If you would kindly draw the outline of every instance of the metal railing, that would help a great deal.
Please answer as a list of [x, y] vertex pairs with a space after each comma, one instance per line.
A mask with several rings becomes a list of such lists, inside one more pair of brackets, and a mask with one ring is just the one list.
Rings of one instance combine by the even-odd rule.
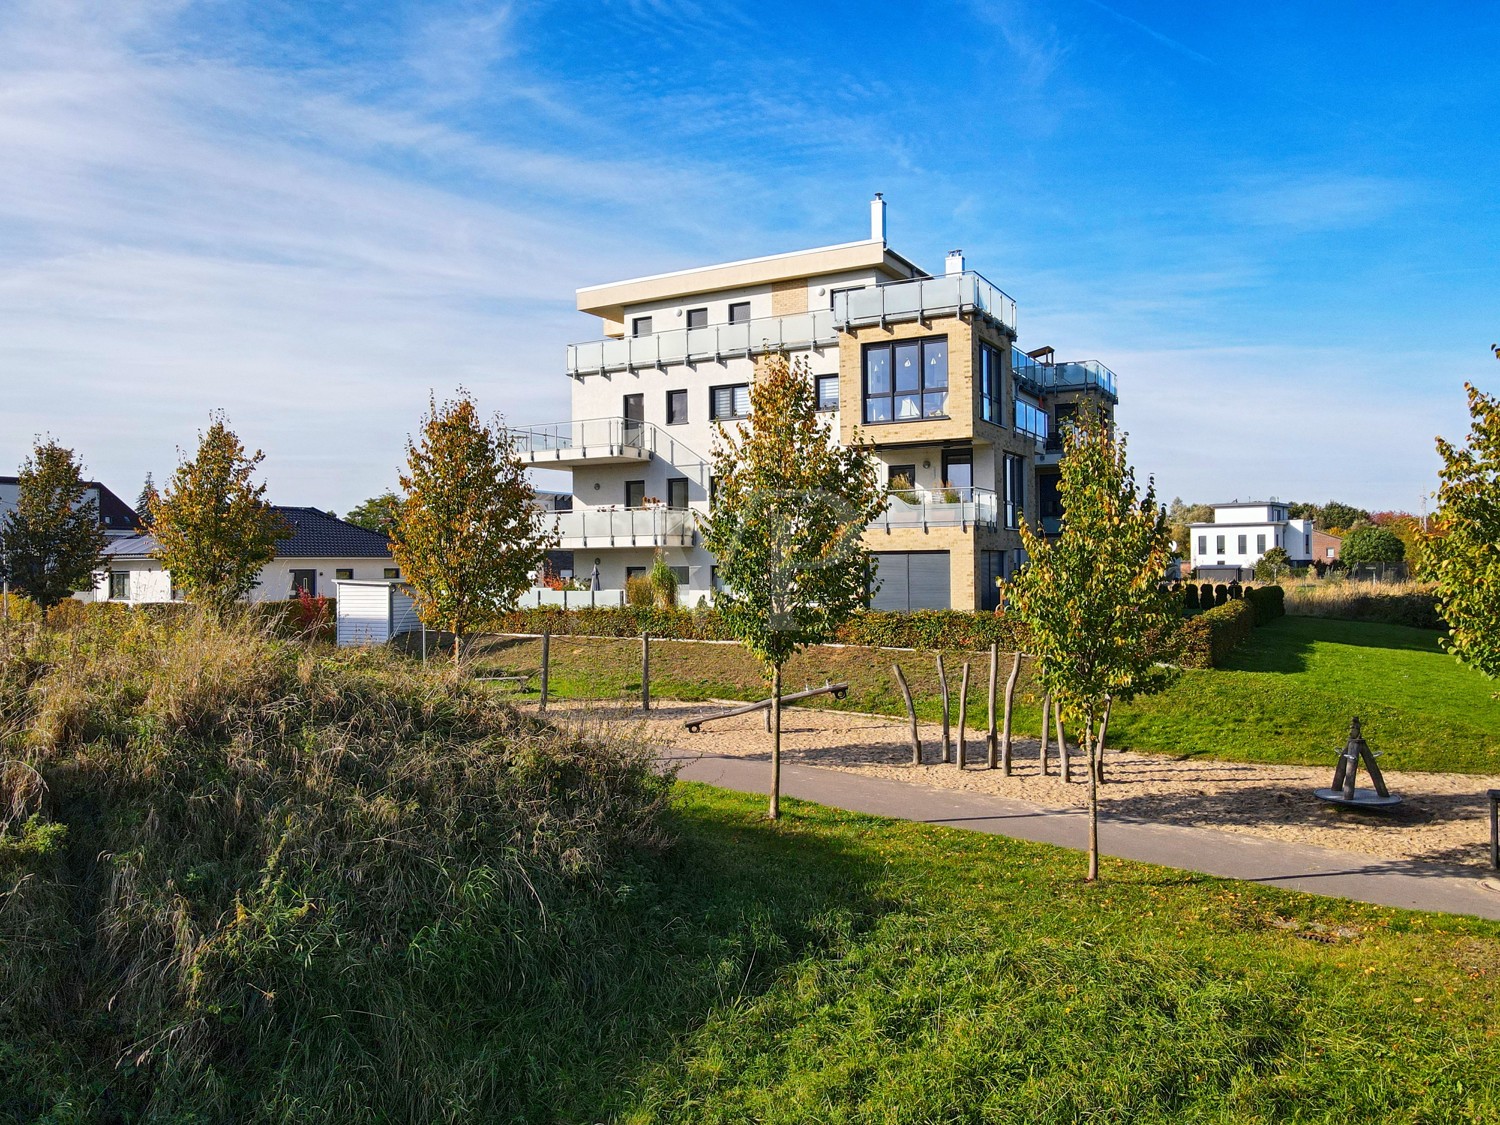
[[739, 323], [675, 329], [618, 339], [609, 338], [567, 345], [568, 374], [575, 375], [658, 367], [684, 363], [711, 362], [734, 356], [751, 356], [768, 352], [804, 350], [838, 343], [833, 312], [817, 309], [806, 313], [755, 319]]
[[612, 547], [688, 547], [694, 544], [696, 522], [692, 510], [653, 507], [641, 509], [582, 509], [557, 514], [556, 526], [560, 540], [558, 546], [563, 549], [592, 549]]
[[616, 456], [628, 450], [649, 454], [656, 452], [657, 429], [653, 424], [619, 417], [605, 417], [509, 428], [519, 452], [532, 455], [533, 460], [550, 453], [587, 456], [591, 451], [600, 456]]
[[966, 487], [928, 490], [898, 490], [890, 493], [885, 511], [868, 525], [871, 530], [886, 530], [909, 528], [960, 527], [966, 530], [975, 526], [995, 529], [998, 516], [998, 500], [995, 490]]
[[996, 320], [1006, 331], [1015, 332], [1016, 302], [976, 271], [864, 287], [834, 294], [833, 318], [842, 327], [867, 324], [924, 319], [936, 316], [981, 312]]
[[1113, 371], [1098, 361], [1068, 361], [1056, 363], [1039, 363], [1016, 348], [1012, 348], [1012, 365], [1014, 374], [1020, 386], [1039, 394], [1053, 393], [1061, 391], [1098, 389], [1113, 401], [1118, 401], [1117, 376]]

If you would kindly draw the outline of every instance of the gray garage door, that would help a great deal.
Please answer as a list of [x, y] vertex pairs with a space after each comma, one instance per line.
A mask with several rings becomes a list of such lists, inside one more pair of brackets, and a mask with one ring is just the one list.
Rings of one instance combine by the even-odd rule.
[[950, 562], [948, 552], [879, 552], [872, 555], [880, 585], [871, 602], [872, 609], [900, 611], [950, 608]]

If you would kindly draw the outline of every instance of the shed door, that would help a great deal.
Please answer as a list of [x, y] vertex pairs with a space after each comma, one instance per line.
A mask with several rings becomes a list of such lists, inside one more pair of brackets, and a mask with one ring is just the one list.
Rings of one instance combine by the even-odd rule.
[[950, 561], [948, 552], [879, 552], [872, 555], [880, 586], [871, 603], [871, 609], [903, 612], [918, 609], [947, 609], [951, 607], [950, 588]]

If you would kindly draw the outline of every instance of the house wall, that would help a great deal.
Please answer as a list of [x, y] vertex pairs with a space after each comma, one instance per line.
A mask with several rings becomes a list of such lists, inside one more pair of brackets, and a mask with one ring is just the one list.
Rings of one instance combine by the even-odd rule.
[[[1257, 535], [1266, 536], [1266, 550], [1282, 546], [1293, 563], [1304, 564], [1311, 560], [1311, 520], [1293, 520], [1281, 522], [1225, 522], [1201, 523], [1190, 525], [1191, 560], [1192, 566], [1255, 566], [1264, 552], [1257, 549]], [[1246, 538], [1246, 548], [1242, 553], [1237, 546], [1240, 535]], [[1217, 550], [1218, 537], [1224, 538], [1224, 551]], [[1200, 539], [1206, 537], [1206, 551], [1200, 550]]]
[[[247, 600], [254, 602], [285, 599], [291, 596], [291, 570], [312, 569], [317, 571], [317, 594], [330, 598], [335, 596], [336, 571], [349, 568], [353, 580], [383, 580], [385, 568], [395, 567], [394, 560], [374, 558], [277, 558], [262, 569]], [[162, 603], [172, 600], [170, 576], [158, 561], [150, 559], [112, 560], [96, 577], [92, 600], [109, 601], [109, 575], [111, 571], [128, 573], [128, 604]]]

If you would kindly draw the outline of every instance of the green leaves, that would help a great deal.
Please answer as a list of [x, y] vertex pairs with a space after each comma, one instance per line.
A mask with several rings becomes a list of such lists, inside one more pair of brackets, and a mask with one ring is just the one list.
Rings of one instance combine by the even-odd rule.
[[17, 507], [0, 522], [0, 572], [4, 572], [13, 586], [45, 610], [70, 597], [75, 590], [90, 589], [105, 540], [95, 499], [90, 498], [74, 453], [51, 440], [39, 441], [20, 471]]
[[1440, 613], [1449, 625], [1446, 647], [1456, 658], [1492, 678], [1500, 673], [1500, 401], [1466, 383], [1471, 423], [1468, 445], [1460, 448], [1438, 437], [1436, 445], [1444, 464], [1432, 530], [1422, 535], [1427, 574], [1438, 583]]
[[861, 538], [865, 527], [881, 510], [884, 500], [868, 450], [861, 442], [841, 447], [817, 414], [815, 391], [805, 360], [791, 364], [783, 354], [762, 359], [750, 390], [751, 412], [747, 427], [730, 429], [721, 424], [712, 457], [716, 486], [714, 509], [702, 529], [705, 546], [717, 556], [724, 589], [715, 602], [729, 630], [765, 663], [777, 668], [804, 646], [824, 640], [865, 603], [869, 563]]
[[461, 635], [481, 621], [512, 608], [557, 541], [555, 531], [540, 508], [511, 437], [497, 417], [489, 424], [481, 419], [471, 395], [461, 390], [458, 397], [439, 406], [432, 397], [418, 441], [407, 440], [407, 470], [399, 479], [405, 495], [391, 533], [393, 555], [416, 594], [416, 609], [426, 624]]

